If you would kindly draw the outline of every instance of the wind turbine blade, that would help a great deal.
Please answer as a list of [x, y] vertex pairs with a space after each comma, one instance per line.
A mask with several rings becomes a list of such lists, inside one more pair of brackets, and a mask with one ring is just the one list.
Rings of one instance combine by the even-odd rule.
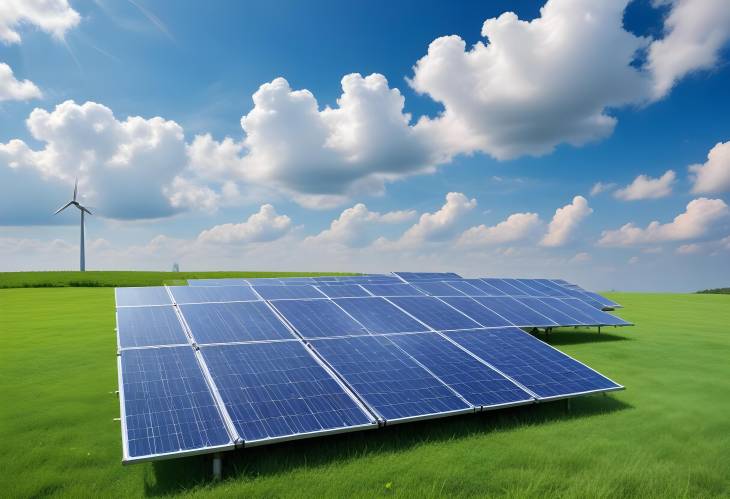
[[76, 177], [74, 190], [73, 197], [73, 201], [76, 201], [77, 196], [78, 180]]
[[90, 210], [83, 206], [79, 204], [80, 205], [77, 205], [79, 209], [89, 214], [89, 215], [93, 215], [93, 214]]
[[54, 214], [55, 215], [61, 212], [70, 206], [74, 204], [73, 201], [71, 201], [69, 202], [57, 210]]

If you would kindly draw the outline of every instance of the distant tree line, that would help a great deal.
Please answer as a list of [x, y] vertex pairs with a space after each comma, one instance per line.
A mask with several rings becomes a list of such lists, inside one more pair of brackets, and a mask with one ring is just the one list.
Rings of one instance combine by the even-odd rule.
[[722, 288], [719, 288], [702, 290], [697, 292], [697, 293], [704, 294], [730, 294], [730, 287], [726, 287]]

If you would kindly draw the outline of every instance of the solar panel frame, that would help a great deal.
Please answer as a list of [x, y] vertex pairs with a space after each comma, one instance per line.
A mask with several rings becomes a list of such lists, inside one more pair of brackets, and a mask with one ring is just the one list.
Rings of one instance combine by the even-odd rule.
[[[204, 369], [198, 362], [197, 365], [201, 372], [218, 411], [227, 434], [229, 441], [225, 444], [187, 449], [168, 452], [156, 453], [135, 457], [130, 455], [128, 436], [126, 394], [124, 386], [124, 372], [122, 355], [120, 351], [117, 355], [117, 381], [120, 406], [120, 425], [122, 437], [122, 463], [127, 464], [156, 461], [179, 457], [207, 454], [235, 449], [236, 445], [237, 433], [229, 427], [224, 412], [221, 412], [221, 407], [216, 399]], [[193, 348], [189, 345], [177, 345], [173, 346], [148, 347], [143, 349], [130, 349], [126, 352], [133, 350], [147, 350], [177, 348]]]

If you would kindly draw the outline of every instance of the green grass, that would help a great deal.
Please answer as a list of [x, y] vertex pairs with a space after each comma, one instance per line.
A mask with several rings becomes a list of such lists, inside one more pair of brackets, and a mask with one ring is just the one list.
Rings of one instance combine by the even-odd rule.
[[323, 275], [354, 275], [345, 273], [287, 272], [224, 271], [196, 272], [164, 272], [142, 271], [56, 271], [52, 272], [0, 272], [0, 288], [79, 287], [117, 287], [140, 286], [157, 286], [165, 284], [185, 284], [185, 280], [194, 278], [263, 277], [294, 276], [301, 277]]
[[112, 393], [116, 388], [113, 294], [110, 288], [0, 289], [0, 465], [3, 497], [123, 497], [188, 495], [198, 497], [292, 496], [305, 497], [433, 497], [437, 496], [578, 497], [729, 497], [730, 493], [730, 297], [717, 295], [610, 294], [627, 307], [619, 313], [638, 326], [598, 333], [569, 330], [551, 334], [549, 342], [625, 385], [627, 390], [606, 396], [592, 396], [573, 400], [570, 414], [561, 402], [397, 426], [391, 428], [238, 451], [224, 455], [224, 481], [209, 482], [210, 457], [199, 457], [122, 467], [117, 398]]

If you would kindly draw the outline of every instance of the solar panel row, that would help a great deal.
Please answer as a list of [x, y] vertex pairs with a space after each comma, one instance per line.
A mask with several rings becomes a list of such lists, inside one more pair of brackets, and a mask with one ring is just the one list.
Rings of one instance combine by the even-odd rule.
[[[207, 290], [193, 298], [210, 300], [206, 303], [170, 305], [172, 299], [190, 300], [191, 296], [162, 288], [146, 288], [149, 292], [117, 290], [118, 310], [119, 365], [126, 461], [132, 461], [264, 443], [319, 434], [377, 427], [378, 423], [390, 423], [524, 403], [587, 392], [622, 388], [617, 384], [514, 327], [500, 327], [511, 323], [479, 301], [490, 297], [454, 297], [441, 299], [426, 295], [382, 297], [298, 298], [312, 290], [283, 295], [269, 288], [271, 301], [242, 299], [234, 290], [219, 292]], [[170, 302], [164, 306], [160, 289], [164, 290]], [[147, 296], [155, 306], [128, 306], [141, 305]]]

